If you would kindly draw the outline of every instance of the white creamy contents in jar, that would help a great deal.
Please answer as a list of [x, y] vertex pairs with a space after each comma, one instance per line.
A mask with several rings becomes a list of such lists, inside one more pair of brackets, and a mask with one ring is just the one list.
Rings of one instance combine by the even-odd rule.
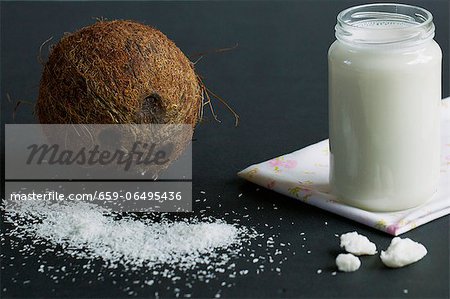
[[356, 255], [373, 255], [377, 253], [376, 246], [375, 244], [371, 242], [368, 238], [355, 232], [349, 232], [340, 236], [340, 246], [346, 250], [346, 251]]
[[348, 272], [353, 272], [359, 269], [361, 264], [361, 263], [358, 257], [357, 257], [352, 254], [339, 254], [336, 259], [336, 267], [337, 265], [339, 271]]
[[392, 239], [391, 243], [386, 251], [381, 251], [380, 257], [383, 263], [387, 266], [393, 268], [397, 268], [405, 266], [416, 262], [420, 260], [427, 254], [427, 250], [423, 245], [408, 238], [403, 239], [398, 237]]
[[394, 211], [414, 207], [428, 200], [437, 189], [439, 170], [440, 143], [439, 136], [439, 108], [441, 96], [441, 50], [433, 39], [434, 27], [431, 14], [421, 8], [397, 4], [374, 4], [352, 8], [339, 14], [336, 29], [337, 40], [329, 48], [329, 122], [330, 144], [330, 182], [332, 191], [344, 202], [365, 209], [379, 211]]

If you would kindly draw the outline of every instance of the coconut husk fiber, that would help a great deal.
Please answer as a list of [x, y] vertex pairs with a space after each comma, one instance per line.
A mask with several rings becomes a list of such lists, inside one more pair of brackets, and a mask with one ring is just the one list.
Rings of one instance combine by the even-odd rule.
[[41, 80], [36, 110], [40, 123], [49, 124], [121, 124], [136, 123], [189, 124], [194, 127], [197, 122], [202, 104], [202, 89], [192, 64], [177, 46], [160, 31], [151, 27], [132, 21], [114, 20], [116, 21], [101, 21], [70, 34], [66, 34], [53, 48], [45, 65]]

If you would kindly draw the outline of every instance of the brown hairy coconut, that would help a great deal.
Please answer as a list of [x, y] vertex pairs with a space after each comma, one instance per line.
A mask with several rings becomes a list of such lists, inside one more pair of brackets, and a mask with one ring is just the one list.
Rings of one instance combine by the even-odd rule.
[[114, 20], [116, 21], [100, 21], [71, 34], [66, 35], [53, 47], [43, 71], [36, 108], [36, 112], [40, 122], [46, 124], [82, 123], [87, 124], [118, 124], [137, 123], [190, 124], [194, 127], [198, 119], [202, 103], [202, 89], [192, 64], [179, 48], [161, 32], [151, 27], [132, 21]]
[[[151, 27], [132, 21], [114, 20], [116, 21], [101, 21], [65, 36], [54, 46], [44, 67], [36, 107], [36, 113], [41, 124], [189, 124], [192, 128], [196, 126], [203, 103], [202, 94], [203, 87], [194, 70], [193, 65], [177, 46], [161, 32]], [[192, 130], [184, 134], [170, 126], [163, 128], [126, 128], [120, 133], [121, 137], [117, 146], [123, 148], [131, 148], [132, 142], [137, 140], [149, 143], [160, 143], [165, 141], [171, 143], [163, 145], [171, 161], [175, 160], [183, 151], [192, 138]], [[93, 140], [71, 140], [71, 144], [80, 147], [90, 142], [101, 143], [100, 133], [94, 130], [84, 135], [94, 136]], [[151, 171], [154, 175], [168, 166], [164, 166]], [[69, 134], [61, 132], [65, 136], [78, 136], [73, 132]]]

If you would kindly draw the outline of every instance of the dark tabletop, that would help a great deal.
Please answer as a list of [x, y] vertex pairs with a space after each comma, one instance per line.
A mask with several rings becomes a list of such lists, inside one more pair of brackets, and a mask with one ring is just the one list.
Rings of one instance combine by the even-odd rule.
[[[330, 275], [335, 270], [334, 259], [339, 249], [338, 240], [333, 235], [355, 230], [367, 236], [382, 248], [386, 248], [392, 237], [349, 220], [293, 200], [265, 189], [257, 191], [255, 185], [236, 178], [236, 172], [251, 164], [304, 147], [328, 137], [327, 100], [327, 49], [334, 39], [335, 16], [344, 8], [364, 2], [358, 1], [322, 1], [174, 2], [1, 2], [1, 85], [2, 123], [36, 123], [31, 109], [36, 98], [42, 68], [37, 59], [40, 45], [52, 35], [57, 41], [64, 32], [70, 32], [92, 23], [99, 17], [110, 19], [134, 19], [156, 27], [169, 36], [190, 58], [199, 52], [239, 45], [232, 51], [207, 55], [195, 67], [210, 89], [219, 94], [239, 113], [241, 120], [238, 128], [233, 127], [234, 119], [219, 102], [215, 103], [222, 123], [214, 122], [210, 116], [196, 128], [193, 146], [193, 199], [200, 198], [200, 191], [206, 191], [207, 202], [194, 203], [196, 212], [208, 205], [215, 207], [209, 214], [232, 222], [232, 217], [223, 214], [228, 211], [251, 214], [246, 224], [257, 228], [260, 232], [269, 233], [264, 224], [276, 227], [280, 242], [290, 242], [295, 255], [290, 254], [282, 266], [281, 275], [269, 271], [235, 278], [233, 287], [221, 289], [221, 297], [374, 297], [449, 298], [449, 217], [444, 217], [403, 235], [425, 244], [429, 253], [421, 262], [401, 269], [391, 270], [384, 267], [377, 256], [365, 258], [361, 269], [353, 274]], [[68, 279], [55, 284], [50, 277], [38, 272], [39, 260], [31, 256], [22, 267], [23, 258], [18, 248], [12, 249], [7, 239], [2, 247], [1, 297], [124, 297], [128, 295], [109, 280], [88, 283], [89, 277], [72, 282]], [[408, 1], [404, 3], [422, 6], [433, 12], [437, 39], [444, 53], [443, 96], [449, 96], [449, 1]], [[196, 283], [191, 292], [194, 297], [212, 297], [220, 288], [221, 279], [208, 283]], [[152, 297], [156, 291], [163, 297], [173, 297], [173, 291], [167, 291], [164, 285], [153, 285], [138, 291], [138, 297]], [[71, 259], [67, 257], [45, 256], [51, 263], [63, 265]], [[306, 232], [311, 254], [305, 254], [299, 232]], [[13, 109], [18, 100], [22, 101], [13, 120]], [[279, 210], [270, 209], [275, 202]], [[324, 269], [320, 276], [316, 269]], [[11, 266], [10, 257], [16, 258]], [[258, 211], [258, 206], [267, 208]]]

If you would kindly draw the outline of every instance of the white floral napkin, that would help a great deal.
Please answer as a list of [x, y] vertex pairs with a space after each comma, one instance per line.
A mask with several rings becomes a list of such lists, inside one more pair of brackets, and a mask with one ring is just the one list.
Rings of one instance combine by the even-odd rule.
[[441, 139], [442, 143], [441, 160], [441, 171], [440, 184], [437, 192], [431, 200], [418, 207], [398, 212], [384, 212], [380, 213], [367, 211], [346, 205], [338, 202], [335, 196], [329, 193], [329, 158], [328, 139], [302, 149], [261, 163], [250, 166], [238, 173], [240, 177], [267, 188], [309, 204], [348, 218], [396, 236], [443, 216], [450, 214], [450, 98], [442, 100], [441, 121]]

